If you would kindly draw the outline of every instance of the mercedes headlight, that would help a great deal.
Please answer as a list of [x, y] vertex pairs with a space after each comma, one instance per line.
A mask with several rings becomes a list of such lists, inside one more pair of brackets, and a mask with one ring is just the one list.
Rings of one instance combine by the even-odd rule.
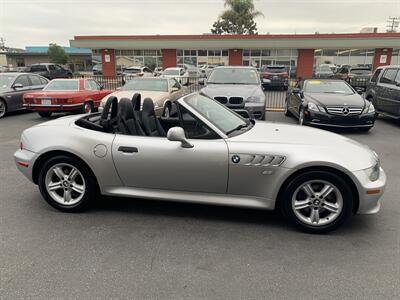
[[247, 98], [247, 102], [259, 103], [263, 103], [265, 101], [265, 97], [257, 96], [251, 96]]
[[370, 105], [365, 107], [364, 111], [362, 112], [365, 113], [374, 113], [375, 111], [375, 110], [374, 106], [371, 102]]
[[319, 112], [318, 111], [324, 112], [325, 111], [323, 107], [314, 103], [310, 102], [308, 104], [308, 110], [315, 111]]
[[375, 165], [370, 168], [366, 169], [365, 171], [369, 179], [373, 182], [379, 179], [380, 175], [380, 164], [379, 160], [378, 160]]

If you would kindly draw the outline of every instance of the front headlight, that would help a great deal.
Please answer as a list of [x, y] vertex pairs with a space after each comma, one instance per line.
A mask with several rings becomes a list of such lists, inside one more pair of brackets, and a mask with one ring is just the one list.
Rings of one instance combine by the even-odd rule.
[[374, 166], [365, 170], [366, 173], [369, 179], [373, 182], [379, 179], [380, 175], [380, 164], [379, 159]]
[[374, 113], [375, 111], [375, 110], [374, 106], [371, 102], [370, 105], [365, 107], [364, 111], [362, 112], [365, 113]]
[[265, 101], [265, 97], [257, 96], [252, 96], [247, 98], [247, 102], [251, 102], [262, 103]]
[[318, 111], [324, 112], [326, 110], [321, 106], [311, 102], [309, 102], [308, 105], [308, 110], [315, 111], [319, 112]]

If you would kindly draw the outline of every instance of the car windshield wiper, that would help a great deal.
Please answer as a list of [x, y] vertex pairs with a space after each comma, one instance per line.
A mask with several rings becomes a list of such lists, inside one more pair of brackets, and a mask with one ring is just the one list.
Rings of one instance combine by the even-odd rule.
[[240, 130], [249, 126], [249, 123], [244, 123], [246, 124], [241, 124], [234, 128], [235, 129], [229, 130], [226, 134], [228, 135], [233, 132], [239, 130]]

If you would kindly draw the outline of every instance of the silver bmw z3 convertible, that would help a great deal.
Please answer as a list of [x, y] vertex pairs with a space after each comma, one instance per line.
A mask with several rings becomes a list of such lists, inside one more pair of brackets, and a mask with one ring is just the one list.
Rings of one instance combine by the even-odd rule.
[[20, 147], [14, 154], [17, 167], [29, 180], [38, 185], [43, 198], [52, 206], [64, 212], [75, 212], [88, 208], [98, 194], [106, 195], [236, 206], [272, 210], [279, 209], [288, 220], [300, 229], [314, 233], [326, 232], [335, 229], [354, 214], [376, 214], [380, 208], [380, 198], [384, 192], [386, 177], [376, 153], [367, 147], [340, 135], [308, 127], [249, 120], [243, 118], [219, 103], [199, 93], [193, 93], [176, 100], [169, 117], [156, 117], [153, 101], [148, 98], [142, 101], [137, 93], [132, 99], [109, 97], [101, 114], [97, 113], [64, 117], [37, 125], [22, 132]]

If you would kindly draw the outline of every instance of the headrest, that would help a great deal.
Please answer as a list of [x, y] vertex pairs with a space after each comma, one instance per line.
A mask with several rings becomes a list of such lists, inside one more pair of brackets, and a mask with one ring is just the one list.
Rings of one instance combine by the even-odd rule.
[[139, 93], [135, 93], [132, 98], [132, 100], [131, 100], [134, 111], [140, 111], [141, 101], [141, 94]]
[[118, 112], [118, 101], [117, 97], [113, 96], [110, 96], [107, 100], [105, 104], [104, 108], [102, 112], [101, 119], [105, 120], [108, 119], [108, 116], [111, 108], [111, 115], [110, 119], [112, 119], [116, 117]]
[[134, 112], [132, 104], [130, 99], [126, 98], [122, 98], [119, 102], [118, 109], [119, 107], [119, 116], [126, 120], [135, 118], [134, 117]]
[[153, 100], [150, 98], [145, 98], [143, 102], [143, 104], [142, 113], [148, 115], [155, 115], [154, 106]]

